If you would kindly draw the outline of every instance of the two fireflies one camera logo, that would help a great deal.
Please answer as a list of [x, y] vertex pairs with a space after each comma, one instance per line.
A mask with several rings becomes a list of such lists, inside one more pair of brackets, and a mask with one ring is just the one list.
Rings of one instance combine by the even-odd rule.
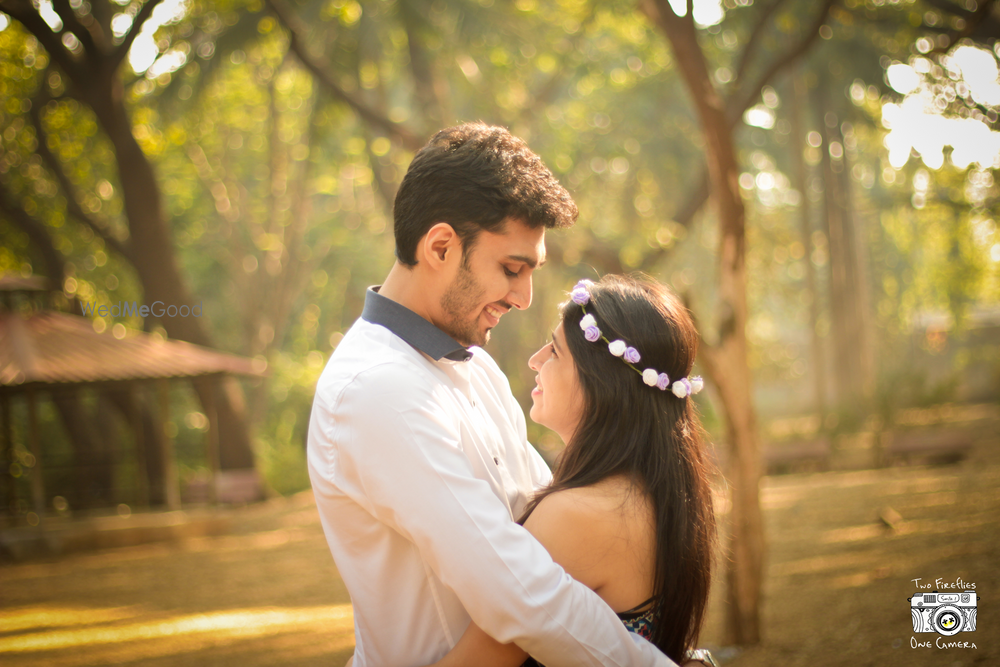
[[977, 609], [977, 592], [941, 593], [935, 591], [931, 593], [918, 593], [910, 598], [913, 632], [936, 632], [944, 636], [952, 636], [962, 631], [971, 632], [976, 631]]

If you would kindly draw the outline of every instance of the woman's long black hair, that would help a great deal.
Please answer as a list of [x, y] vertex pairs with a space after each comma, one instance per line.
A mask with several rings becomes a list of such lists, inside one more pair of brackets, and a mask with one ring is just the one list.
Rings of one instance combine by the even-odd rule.
[[[609, 352], [605, 341], [587, 342], [578, 324], [585, 311], [570, 300], [562, 309], [565, 338], [571, 351], [585, 398], [582, 420], [564, 451], [554, 473], [553, 484], [533, 499], [525, 510], [525, 518], [546, 495], [567, 489], [589, 486], [613, 476], [624, 475], [644, 490], [655, 512], [656, 550], [653, 588], [656, 621], [651, 641], [677, 664], [684, 661], [684, 653], [695, 645], [703, 620], [709, 592], [715, 540], [715, 526], [707, 457], [703, 447], [701, 427], [691, 398], [678, 398], [670, 391], [647, 386], [637, 372]], [[589, 287], [590, 301], [587, 308], [608, 340], [622, 339], [641, 353], [638, 369], [653, 368], [675, 380], [690, 376], [699, 339], [688, 311], [675, 295], [658, 283], [643, 278], [608, 276]]]

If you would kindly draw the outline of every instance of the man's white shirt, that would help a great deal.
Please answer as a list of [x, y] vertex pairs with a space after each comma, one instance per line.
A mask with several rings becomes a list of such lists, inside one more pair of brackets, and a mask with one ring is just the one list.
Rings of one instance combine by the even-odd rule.
[[552, 479], [548, 467], [526, 439], [524, 416], [502, 372], [487, 353], [479, 348], [443, 355], [455, 341], [412, 312], [369, 290], [364, 313], [340, 343], [318, 382], [309, 429], [308, 456], [309, 472], [321, 520], [334, 560], [352, 599], [355, 622], [355, 667], [404, 667], [435, 662], [456, 644], [472, 619], [498, 642], [515, 642], [546, 665], [673, 665], [647, 641], [627, 631], [612, 610], [585, 586], [571, 579], [534, 538], [515, 522], [533, 493]]

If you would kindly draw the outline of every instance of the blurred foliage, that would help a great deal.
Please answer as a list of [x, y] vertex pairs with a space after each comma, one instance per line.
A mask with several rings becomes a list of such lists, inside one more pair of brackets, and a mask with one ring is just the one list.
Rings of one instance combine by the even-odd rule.
[[[303, 454], [313, 387], [331, 351], [362, 309], [364, 289], [382, 279], [392, 263], [391, 201], [413, 151], [390, 127], [404, 128], [422, 140], [439, 127], [472, 118], [505, 125], [528, 141], [575, 196], [582, 212], [575, 229], [549, 235], [553, 260], [537, 277], [535, 308], [503, 320], [490, 346], [525, 406], [533, 380], [525, 361], [551, 328], [564, 290], [580, 277], [642, 268], [687, 297], [707, 338], [712, 339], [716, 227], [708, 205], [691, 221], [677, 221], [703, 167], [701, 133], [666, 43], [631, 2], [515, 0], [331, 0], [280, 4], [295, 18], [300, 46], [342, 91], [386, 122], [365, 122], [290, 49], [290, 33], [261, 0], [191, 0], [150, 36], [139, 72], [122, 66], [135, 135], [155, 165], [182, 270], [221, 348], [267, 361], [271, 377], [246, 385], [259, 463], [275, 492], [290, 493], [306, 486]], [[824, 188], [819, 151], [829, 151], [835, 170], [847, 170], [866, 269], [879, 370], [878, 396], [896, 404], [899, 384], [915, 383], [914, 356], [941, 354], [927, 325], [947, 320], [952, 342], [983, 313], [1000, 306], [1000, 236], [996, 233], [997, 173], [1000, 163], [928, 166], [915, 151], [905, 165], [889, 164], [883, 108], [904, 98], [887, 84], [886, 71], [892, 64], [930, 62], [927, 85], [946, 101], [942, 113], [978, 118], [995, 129], [997, 107], [961, 95], [962, 74], [940, 64], [939, 36], [961, 29], [952, 16], [920, 0], [848, 0], [836, 8], [807, 56], [764, 86], [736, 131], [747, 212], [751, 361], [765, 415], [816, 409], [809, 396], [811, 326], [829, 338], [826, 291], [829, 256], [819, 217]], [[89, 113], [74, 99], [40, 45], [17, 23], [0, 14], [0, 183], [25, 213], [41, 223], [66, 266], [65, 294], [100, 304], [142, 300], [141, 285], [128, 265], [67, 211], [68, 194], [39, 156], [31, 115], [33, 103], [82, 209], [120, 236], [127, 234], [113, 151]], [[764, 6], [751, 0], [724, 0], [719, 22], [700, 27], [702, 43], [722, 90], [736, 77], [752, 34], [758, 54], [747, 74], [787, 47], [813, 14], [814, 2], [787, 0], [756, 29]], [[174, 424], [185, 475], [203, 468], [196, 404], [188, 389], [174, 390]], [[0, 272], [46, 273], [43, 259], [25, 232], [5, 220], [0, 227]], [[795, 191], [791, 112], [797, 105], [805, 120], [806, 191]], [[549, 451], [556, 446], [552, 435], [530, 424], [531, 439]], [[809, 252], [800, 233], [800, 210], [811, 203]], [[836, 128], [843, 141], [827, 146], [817, 140], [822, 124]], [[809, 294], [805, 280], [809, 261], [818, 270], [818, 294]], [[133, 17], [141, 3], [121, 0], [113, 11]], [[809, 302], [815, 297], [822, 305], [817, 323], [810, 322]], [[973, 361], [957, 354], [947, 377]], [[709, 427], [717, 428], [716, 410], [704, 398]], [[796, 98], [792, 82], [801, 80], [807, 96]], [[127, 326], [153, 326], [134, 317]]]

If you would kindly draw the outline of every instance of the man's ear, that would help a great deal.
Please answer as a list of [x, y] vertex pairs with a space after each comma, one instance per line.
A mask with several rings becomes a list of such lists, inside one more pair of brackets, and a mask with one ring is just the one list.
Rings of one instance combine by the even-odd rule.
[[441, 268], [448, 264], [456, 257], [460, 256], [461, 250], [461, 240], [451, 225], [445, 222], [440, 222], [431, 227], [420, 242], [424, 257], [430, 267], [436, 269]]

